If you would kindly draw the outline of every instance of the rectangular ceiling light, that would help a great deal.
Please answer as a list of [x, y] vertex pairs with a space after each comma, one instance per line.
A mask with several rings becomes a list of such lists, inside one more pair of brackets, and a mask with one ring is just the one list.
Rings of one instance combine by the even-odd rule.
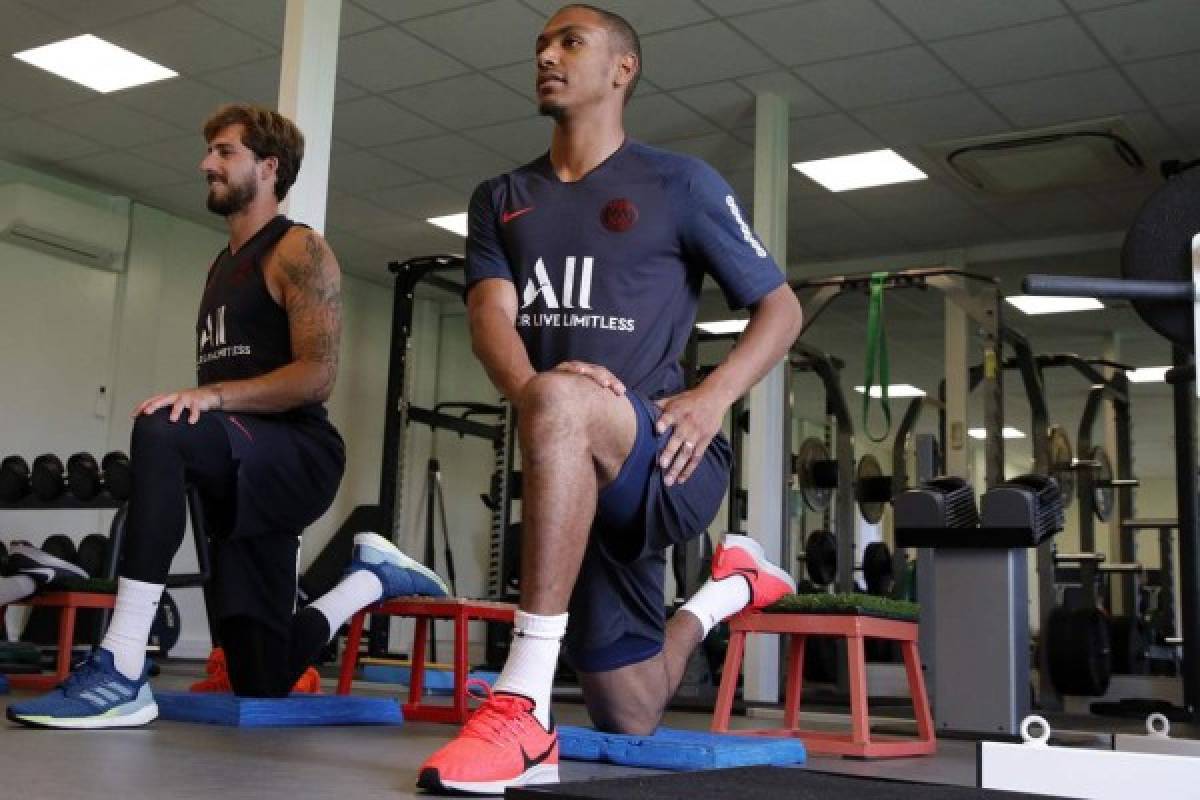
[[695, 327], [700, 330], [707, 333], [720, 335], [741, 333], [748, 324], [748, 320], [744, 319], [731, 319], [725, 320], [697, 323]]
[[461, 212], [459, 213], [436, 217], [427, 219], [427, 222], [463, 237], [467, 237], [467, 212]]
[[837, 192], [927, 179], [927, 175], [891, 149], [880, 150], [805, 162], [794, 163], [793, 168], [829, 190]]
[[1127, 372], [1126, 375], [1129, 381], [1135, 383], [1152, 383], [1156, 382], [1160, 383], [1165, 382], [1165, 374], [1171, 368], [1167, 366], [1161, 366], [1157, 367], [1148, 367], [1138, 368]]
[[15, 58], [101, 93], [106, 93], [174, 77], [177, 73], [152, 61], [90, 34], [85, 34], [54, 43], [15, 53]]
[[[903, 398], [924, 397], [926, 392], [914, 386], [907, 384], [890, 384], [888, 387], [888, 394], [889, 398]], [[870, 394], [872, 398], [882, 398], [882, 390], [880, 386], [872, 386]], [[854, 386], [855, 391], [861, 394], [865, 392], [865, 386]]]
[[1098, 299], [1086, 297], [1062, 297], [1019, 295], [1014, 295], [1006, 298], [1007, 302], [1027, 315], [1034, 315], [1098, 310], [1102, 310], [1104, 306]]
[[[1007, 439], [1020, 439], [1025, 438], [1025, 434], [1018, 429], [1008, 426], [1002, 427], [1002, 438]], [[981, 427], [979, 428], [970, 428], [967, 434], [972, 438], [982, 440], [986, 438], [986, 429]]]

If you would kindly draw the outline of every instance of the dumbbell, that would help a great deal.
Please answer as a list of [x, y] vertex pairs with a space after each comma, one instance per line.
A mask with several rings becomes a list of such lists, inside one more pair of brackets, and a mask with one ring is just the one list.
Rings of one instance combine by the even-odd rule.
[[0, 501], [10, 503], [19, 501], [30, 492], [30, 470], [26, 461], [21, 456], [13, 455], [4, 458], [0, 463]]
[[66, 487], [65, 470], [62, 462], [55, 454], [43, 454], [34, 459], [31, 475], [31, 486], [33, 494], [39, 499], [45, 502], [51, 502], [61, 496]]
[[131, 482], [128, 458], [121, 452], [113, 451], [106, 455], [100, 464], [97, 464], [93, 456], [85, 452], [76, 453], [69, 458], [67, 464], [67, 485], [71, 495], [84, 502], [91, 501], [106, 489], [115, 500], [126, 500], [130, 493]]

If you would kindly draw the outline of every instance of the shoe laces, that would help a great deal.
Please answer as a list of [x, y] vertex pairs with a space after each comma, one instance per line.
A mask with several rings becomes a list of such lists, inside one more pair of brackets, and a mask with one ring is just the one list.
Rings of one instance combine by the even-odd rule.
[[69, 674], [59, 686], [67, 696], [71, 696], [87, 690], [94, 677], [102, 669], [92, 654], [88, 656], [80, 665]]
[[497, 739], [506, 740], [518, 737], [524, 726], [523, 715], [531, 715], [533, 705], [529, 699], [516, 695], [504, 693], [495, 693], [487, 682], [476, 678], [467, 680], [466, 690], [467, 696], [483, 700], [482, 704], [476, 709], [464, 727], [461, 735], [481, 739], [493, 744]]

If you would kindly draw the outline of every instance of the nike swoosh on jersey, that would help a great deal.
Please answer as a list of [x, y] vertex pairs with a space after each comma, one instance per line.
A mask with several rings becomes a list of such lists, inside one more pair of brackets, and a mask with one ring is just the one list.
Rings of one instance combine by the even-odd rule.
[[511, 211], [507, 211], [502, 214], [502, 223], [506, 224], [515, 219], [533, 210], [532, 206]]

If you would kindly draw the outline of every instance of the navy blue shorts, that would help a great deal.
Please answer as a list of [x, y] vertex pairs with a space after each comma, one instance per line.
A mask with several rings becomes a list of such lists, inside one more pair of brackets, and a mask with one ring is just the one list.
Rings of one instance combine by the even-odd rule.
[[576, 670], [584, 672], [609, 671], [654, 657], [662, 650], [665, 626], [665, 551], [669, 546], [705, 533], [717, 513], [728, 488], [731, 453], [727, 440], [720, 433], [711, 441], [694, 473], [686, 482], [665, 487], [658, 457], [671, 433], [657, 434], [654, 426], [662, 411], [652, 402], [634, 392], [626, 392], [638, 418], [635, 442], [616, 479], [600, 491], [590, 540], [570, 602], [568, 628], [564, 642], [566, 658]]

